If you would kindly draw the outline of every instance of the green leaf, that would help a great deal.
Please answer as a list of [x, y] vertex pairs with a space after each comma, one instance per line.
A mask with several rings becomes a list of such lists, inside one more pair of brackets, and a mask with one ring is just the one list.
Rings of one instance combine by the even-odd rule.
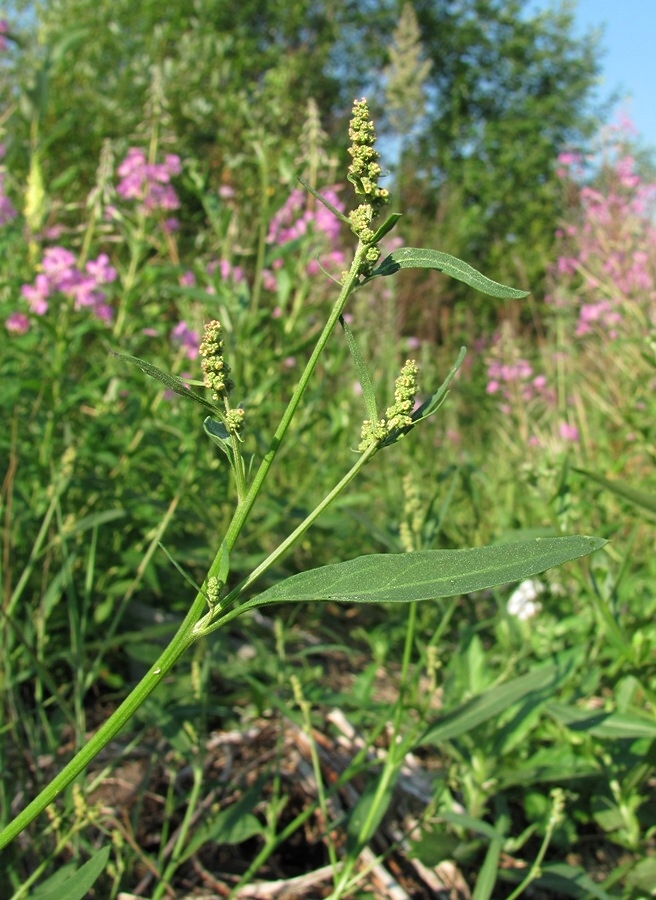
[[75, 872], [68, 877], [70, 868], [67, 866], [61, 869], [30, 894], [31, 900], [82, 900], [87, 894], [105, 868], [109, 859], [110, 847], [105, 846], [95, 854]]
[[601, 476], [584, 469], [573, 467], [573, 470], [581, 474], [611, 491], [617, 495], [653, 513], [656, 513], [656, 495], [633, 488], [620, 481], [607, 479]]
[[111, 354], [118, 358], [131, 363], [135, 365], [148, 375], [159, 381], [169, 389], [182, 396], [193, 400], [216, 414], [216, 407], [210, 402], [200, 395], [191, 390], [186, 382], [176, 376], [171, 375], [161, 370], [157, 367], [139, 358], [125, 354], [110, 350]]
[[432, 415], [437, 411], [444, 401], [449, 386], [456, 373], [462, 364], [466, 354], [466, 347], [461, 347], [457, 360], [439, 389], [420, 406], [412, 415], [413, 425]]
[[298, 176], [298, 180], [303, 186], [307, 190], [324, 206], [341, 221], [346, 224], [350, 224], [350, 220], [307, 182]]
[[542, 887], [548, 890], [555, 892], [555, 896], [579, 898], [583, 900], [592, 897], [602, 900], [611, 900], [610, 895], [581, 868], [562, 863], [547, 863], [542, 866], [540, 877], [532, 883], [534, 887]]
[[392, 213], [382, 225], [378, 228], [370, 242], [373, 246], [376, 244], [391, 231], [402, 217], [402, 213]]
[[500, 857], [503, 846], [503, 837], [497, 836], [489, 844], [485, 859], [476, 879], [475, 889], [472, 895], [472, 900], [487, 900], [491, 897], [496, 883]]
[[520, 299], [528, 296], [529, 292], [516, 289], [498, 283], [488, 278], [460, 259], [442, 252], [423, 248], [400, 248], [389, 255], [383, 261], [373, 272], [367, 281], [377, 276], [387, 276], [405, 268], [426, 268], [438, 270], [466, 284], [487, 295], [502, 299]]
[[227, 457], [231, 465], [233, 465], [234, 457], [230, 434], [226, 426], [220, 421], [207, 416], [203, 422], [203, 429], [208, 436], [221, 450]]
[[653, 719], [636, 714], [626, 713], [611, 713], [579, 709], [555, 702], [547, 705], [546, 710], [555, 720], [563, 724], [572, 731], [585, 732], [602, 739], [625, 739], [656, 738], [656, 723]]
[[263, 826], [251, 811], [261, 798], [261, 791], [266, 779], [260, 776], [253, 787], [249, 789], [239, 801], [216, 814], [213, 818], [197, 828], [185, 848], [181, 860], [186, 860], [196, 853], [206, 842], [237, 845], [255, 835], [263, 834], [264, 830]]
[[389, 781], [380, 795], [378, 782], [377, 778], [368, 782], [362, 794], [359, 798], [350, 815], [347, 828], [347, 851], [358, 853], [373, 837], [393, 798], [394, 788], [399, 774], [398, 769]]
[[339, 320], [344, 332], [349, 350], [354, 361], [355, 366], [358, 379], [361, 386], [368, 417], [371, 422], [378, 422], [378, 415], [374, 389], [365, 363], [362, 354], [352, 331], [342, 315]]
[[497, 716], [532, 693], [548, 689], [552, 691], [569, 675], [573, 667], [572, 661], [558, 666], [552, 663], [537, 667], [527, 674], [492, 688], [451, 710], [429, 726], [428, 730], [418, 739], [417, 746], [422, 746], [426, 744], [437, 745], [471, 731], [479, 725]]
[[430, 550], [399, 554], [373, 554], [299, 573], [273, 586], [245, 604], [243, 610], [280, 602], [296, 602], [312, 600], [340, 602], [409, 602], [463, 594], [521, 580], [598, 550], [605, 545], [606, 540], [585, 536], [544, 538], [462, 550]]

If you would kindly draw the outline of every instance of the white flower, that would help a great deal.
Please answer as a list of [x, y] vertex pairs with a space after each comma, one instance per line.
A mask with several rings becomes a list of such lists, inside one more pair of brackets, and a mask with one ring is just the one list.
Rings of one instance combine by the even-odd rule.
[[529, 619], [537, 615], [543, 606], [537, 599], [540, 594], [544, 592], [545, 588], [539, 581], [535, 580], [527, 579], [518, 586], [511, 595], [507, 603], [507, 611], [509, 615], [515, 616], [522, 621]]

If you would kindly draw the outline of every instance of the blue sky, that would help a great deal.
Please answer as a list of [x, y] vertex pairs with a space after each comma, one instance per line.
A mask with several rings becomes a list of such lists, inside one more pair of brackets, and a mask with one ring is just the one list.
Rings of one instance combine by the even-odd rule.
[[[574, 0], [575, 35], [582, 35], [594, 28], [603, 30], [600, 45], [603, 52], [601, 60], [602, 68], [598, 95], [603, 101], [616, 91], [624, 99], [620, 106], [627, 111], [638, 131], [642, 142], [656, 149], [656, 0]], [[554, 7], [554, 0], [534, 0], [532, 7], [539, 9]]]

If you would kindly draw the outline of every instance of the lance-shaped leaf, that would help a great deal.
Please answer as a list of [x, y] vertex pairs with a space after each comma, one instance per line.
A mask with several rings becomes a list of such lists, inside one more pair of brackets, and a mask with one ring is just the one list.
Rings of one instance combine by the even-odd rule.
[[377, 230], [369, 243], [375, 245], [393, 229], [402, 216], [402, 213], [392, 213], [382, 225]]
[[373, 272], [367, 281], [377, 276], [387, 276], [406, 268], [426, 268], [438, 270], [466, 284], [487, 295], [502, 299], [520, 299], [528, 296], [529, 292], [520, 290], [503, 285], [488, 278], [463, 261], [444, 252], [421, 248], [401, 248], [389, 254]]
[[591, 553], [605, 545], [606, 540], [585, 536], [542, 538], [463, 550], [429, 550], [400, 554], [373, 554], [299, 573], [273, 586], [243, 605], [241, 611], [274, 603], [307, 601], [362, 602], [410, 602], [459, 595], [525, 579], [553, 567]]
[[143, 372], [159, 381], [163, 384], [170, 390], [186, 398], [192, 399], [204, 407], [216, 413], [216, 406], [203, 397], [191, 390], [186, 382], [176, 376], [171, 375], [161, 370], [155, 366], [139, 358], [114, 351], [109, 351], [116, 357], [133, 364], [140, 368]]
[[617, 495], [653, 513], [656, 513], [656, 495], [632, 487], [619, 480], [611, 480], [592, 472], [579, 468], [573, 467], [573, 470], [606, 488]]
[[368, 370], [357, 342], [348, 324], [342, 315], [339, 320], [344, 332], [351, 355], [354, 361], [359, 382], [361, 386], [368, 417], [370, 421], [375, 422], [378, 420], [378, 414], [374, 390]]

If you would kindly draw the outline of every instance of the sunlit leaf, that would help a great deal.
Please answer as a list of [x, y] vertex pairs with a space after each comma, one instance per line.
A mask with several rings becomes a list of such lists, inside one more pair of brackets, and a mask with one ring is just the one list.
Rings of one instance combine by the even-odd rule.
[[393, 251], [373, 272], [368, 280], [377, 276], [387, 276], [406, 268], [425, 268], [437, 270], [467, 284], [486, 295], [502, 299], [520, 299], [528, 296], [528, 292], [509, 287], [491, 280], [463, 261], [444, 252], [422, 248], [406, 248]]
[[399, 554], [373, 554], [299, 573], [276, 584], [244, 605], [243, 609], [281, 602], [320, 601], [373, 603], [388, 602], [409, 602], [464, 594], [527, 578], [553, 567], [596, 551], [605, 545], [605, 540], [587, 536], [544, 538], [463, 550], [430, 550]]

